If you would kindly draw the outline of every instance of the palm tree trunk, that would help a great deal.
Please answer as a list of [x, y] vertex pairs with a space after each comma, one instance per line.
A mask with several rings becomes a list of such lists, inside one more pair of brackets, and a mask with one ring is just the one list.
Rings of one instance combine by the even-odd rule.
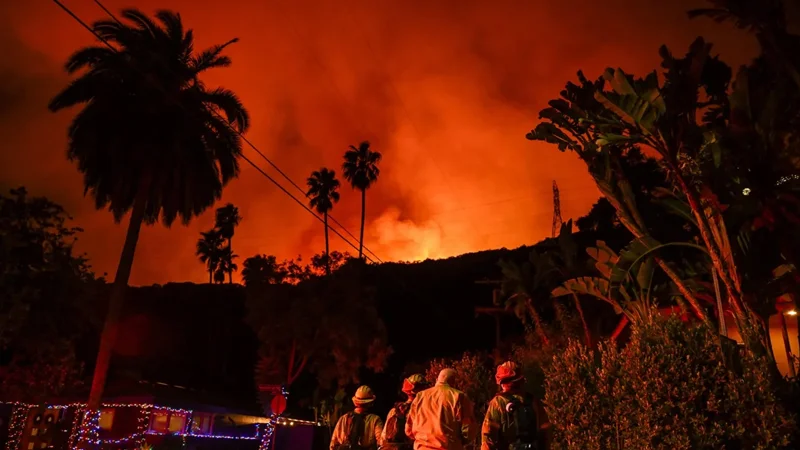
[[361, 222], [360, 236], [359, 251], [359, 259], [362, 259], [363, 251], [364, 234], [365, 226], [365, 211], [366, 193], [366, 189], [362, 189], [362, 199]]
[[573, 296], [575, 303], [583, 328], [585, 336], [586, 342], [587, 347], [591, 348], [592, 344], [591, 334], [586, 321], [579, 298], [577, 294], [573, 293]]
[[229, 284], [232, 284], [232, 271], [233, 273], [232, 264], [232, 245], [231, 240], [232, 242], [232, 237], [228, 239], [228, 248], [229, 254], [231, 257], [231, 265], [229, 265], [228, 275], [229, 277]]
[[209, 284], [213, 284], [213, 272], [209, 267]]
[[124, 244], [113, 285], [107, 314], [101, 336], [88, 403], [88, 410], [93, 412], [100, 411], [101, 399], [105, 385], [113, 349], [117, 339], [119, 329], [118, 324], [133, 263], [137, 244], [145, 212], [150, 182], [143, 180], [133, 206]]
[[328, 215], [326, 211], [324, 214], [325, 240], [325, 248], [326, 270], [326, 275], [330, 275], [331, 270], [330, 269], [329, 242], [328, 227]]

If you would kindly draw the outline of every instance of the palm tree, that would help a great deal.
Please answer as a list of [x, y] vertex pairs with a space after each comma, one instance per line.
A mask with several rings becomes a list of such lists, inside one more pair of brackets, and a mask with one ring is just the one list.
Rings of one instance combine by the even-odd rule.
[[53, 112], [79, 105], [84, 106], [74, 118], [68, 131], [68, 158], [76, 163], [83, 177], [85, 191], [93, 197], [97, 208], [108, 208], [118, 223], [130, 211], [129, 225], [114, 281], [107, 315], [101, 338], [88, 405], [90, 412], [98, 410], [118, 329], [117, 325], [142, 223], [152, 224], [160, 220], [169, 227], [178, 216], [185, 224], [212, 205], [221, 197], [223, 187], [239, 174], [240, 136], [249, 126], [249, 115], [233, 91], [221, 88], [208, 90], [198, 76], [209, 69], [229, 66], [232, 60], [222, 54], [225, 47], [236, 40], [195, 53], [192, 30], [184, 30], [180, 15], [170, 11], [157, 11], [155, 21], [136, 9], [122, 11], [121, 20], [95, 21], [93, 28], [97, 35], [114, 46], [115, 50], [99, 45], [80, 49], [68, 59], [65, 70], [78, 76], [51, 100], [48, 108]]
[[218, 229], [213, 229], [206, 232], [201, 232], [201, 237], [198, 241], [196, 247], [196, 254], [201, 262], [205, 264], [208, 270], [209, 276], [209, 284], [213, 283], [213, 275], [220, 263], [220, 254], [224, 240]]
[[382, 156], [381, 153], [371, 150], [369, 142], [363, 141], [357, 148], [351, 145], [349, 150], [344, 154], [343, 173], [344, 177], [351, 185], [353, 189], [357, 189], [361, 191], [362, 200], [360, 237], [358, 258], [361, 259], [363, 255], [364, 232], [365, 226], [365, 214], [366, 192], [377, 180], [380, 173], [378, 166]]
[[314, 171], [307, 180], [308, 190], [306, 194], [310, 199], [309, 204], [316, 212], [323, 215], [325, 231], [325, 245], [326, 273], [330, 275], [330, 261], [328, 223], [328, 213], [339, 200], [340, 196], [339, 191], [340, 183], [336, 178], [335, 171], [327, 168], [322, 168], [318, 171]]
[[[238, 208], [230, 202], [223, 207], [217, 209], [215, 218], [216, 222], [216, 227], [222, 237], [227, 240], [227, 248], [232, 255], [232, 238], [236, 228], [242, 219], [238, 212]], [[228, 274], [229, 283], [232, 283], [232, 270]]]
[[231, 274], [239, 268], [233, 261], [238, 255], [233, 254], [229, 248], [220, 248], [218, 265], [214, 274], [214, 281], [217, 283], [224, 283], [226, 274], [230, 278]]

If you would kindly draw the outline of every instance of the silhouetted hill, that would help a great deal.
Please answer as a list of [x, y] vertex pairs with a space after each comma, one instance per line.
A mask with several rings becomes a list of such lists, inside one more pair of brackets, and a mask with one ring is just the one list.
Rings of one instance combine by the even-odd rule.
[[[255, 398], [252, 373], [257, 344], [252, 333], [245, 323], [245, 292], [243, 286], [182, 283], [170, 283], [145, 287], [132, 287], [125, 306], [121, 337], [114, 362], [115, 379], [141, 379], [209, 391], [223, 391], [236, 398], [251, 399]], [[375, 288], [379, 311], [387, 327], [390, 345], [395, 349], [386, 378], [394, 380], [412, 363], [424, 363], [433, 357], [452, 357], [468, 350], [491, 350], [495, 344], [494, 318], [474, 315], [475, 306], [492, 306], [492, 285], [474, 283], [479, 280], [498, 280], [501, 274], [497, 263], [501, 258], [524, 262], [533, 246], [524, 246], [519, 248], [482, 251], [444, 259], [409, 263], [388, 263], [366, 266], [367, 278]], [[504, 338], [521, 334], [522, 328], [517, 318], [508, 316], [501, 319]], [[588, 316], [596, 317], [604, 311], [596, 302], [583, 302]], [[581, 246], [593, 244], [596, 236], [580, 232], [575, 236]], [[554, 240], [547, 239], [534, 246], [541, 251], [557, 247]]]

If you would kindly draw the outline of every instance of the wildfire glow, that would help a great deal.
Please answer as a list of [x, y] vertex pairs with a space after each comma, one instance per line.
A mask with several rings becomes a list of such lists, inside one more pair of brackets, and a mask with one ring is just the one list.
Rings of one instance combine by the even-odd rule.
[[[310, 172], [326, 165], [341, 174], [341, 157], [347, 146], [368, 139], [383, 156], [380, 181], [368, 191], [365, 244], [384, 261], [438, 258], [486, 249], [531, 244], [550, 234], [553, 179], [559, 181], [563, 219], [583, 215], [598, 197], [583, 166], [573, 154], [561, 153], [552, 145], [526, 141], [525, 134], [536, 124], [538, 113], [580, 69], [593, 78], [607, 67], [619, 67], [642, 76], [659, 65], [658, 46], [665, 44], [678, 54], [700, 33], [714, 43], [714, 52], [734, 67], [750, 60], [758, 43], [749, 36], [728, 26], [709, 27], [707, 22], [686, 19], [687, 0], [652, 5], [636, 0], [497, 1], [463, 1], [455, 11], [450, 3], [415, 0], [392, 2], [299, 0], [292, 2], [198, 2], [183, 0], [107, 0], [104, 5], [114, 11], [133, 4], [148, 15], [165, 8], [180, 12], [185, 26], [193, 29], [200, 48], [240, 37], [240, 42], [230, 47], [231, 67], [211, 72], [205, 80], [210, 87], [223, 86], [237, 93], [249, 110], [253, 122], [247, 137], [301, 186]], [[45, 108], [51, 96], [70, 82], [62, 66], [69, 55], [95, 40], [51, 2], [0, 2], [0, 49], [8, 56], [0, 62], [0, 131], [6, 148], [24, 148], [25, 152], [0, 152], [0, 177], [6, 186], [26, 186], [31, 194], [47, 196], [64, 205], [85, 231], [78, 244], [98, 273], [114, 273], [128, 222], [117, 225], [108, 211], [95, 211], [92, 199], [84, 196], [79, 173], [64, 156], [70, 114], [51, 115]], [[227, 187], [221, 203], [236, 203], [244, 218], [232, 242], [239, 261], [254, 254], [274, 254], [279, 260], [320, 253], [324, 248], [323, 226], [243, 161], [241, 176]], [[143, 228], [131, 277], [131, 285], [180, 281], [204, 282], [208, 276], [194, 254], [198, 235], [213, 224], [213, 208], [187, 226]], [[360, 195], [343, 185], [342, 198], [332, 214], [357, 236], [360, 229]], [[93, 2], [71, 1], [68, 5], [86, 22], [108, 18]], [[331, 250], [358, 252], [331, 235]], [[280, 179], [255, 152], [245, 147], [245, 154]]]

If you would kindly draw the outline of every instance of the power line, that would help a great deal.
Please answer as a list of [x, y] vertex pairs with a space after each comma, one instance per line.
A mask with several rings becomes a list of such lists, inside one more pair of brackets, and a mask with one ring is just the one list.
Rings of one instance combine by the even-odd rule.
[[[241, 153], [242, 158], [283, 192], [291, 198], [319, 221], [324, 223], [324, 219], [317, 214], [301, 201], [292, 194], [272, 177], [268, 174], [245, 155]], [[51, 0], [56, 4], [71, 17], [110, 49], [118, 53], [118, 50], [66, 6], [60, 0]], [[243, 136], [243, 134], [230, 125], [227, 120], [214, 110], [209, 110], [223, 120], [223, 122], [252, 148], [263, 157], [267, 159], [252, 143]], [[328, 225], [328, 228], [332, 231], [350, 246], [357, 250], [359, 248], [346, 238], [335, 228]], [[120, 21], [98, 1], [94, 1], [111, 17], [118, 22]], [[364, 255], [370, 262], [376, 262], [371, 258]], [[131, 66], [135, 71], [135, 66]], [[148, 78], [142, 77], [146, 80]], [[161, 87], [156, 86], [157, 89]], [[278, 168], [273, 164], [276, 169]]]
[[[241, 155], [245, 160], [280, 189], [289, 196], [320, 221], [324, 220], [308, 208], [305, 204], [301, 202], [290, 193], [281, 185], [245, 156]], [[411, 288], [404, 282], [400, 279], [392, 275], [391, 277], [395, 279], [401, 287], [413, 295], [420, 297], [419, 293], [415, 290]], [[278, 168], [261, 153], [258, 149], [236, 130], [232, 129], [235, 132], [257, 152], [280, 172]], [[68, 10], [71, 16], [79, 20], [82, 25], [105, 44], [113, 49], [108, 42], [102, 39], [89, 27]], [[119, 23], [119, 20], [98, 1], [100, 0], [94, 0], [106, 13]], [[329, 226], [330, 229], [352, 247], [355, 249], [355, 245], [351, 243], [345, 238], [334, 228]], [[284, 173], [284, 177], [288, 180], [305, 195], [305, 192], [301, 189], [289, 178]], [[370, 250], [364, 245], [364, 249], [369, 251], [378, 261], [383, 262]], [[346, 228], [340, 225], [351, 237], [355, 238]], [[375, 262], [366, 255], [364, 255], [371, 262]]]
[[[303, 40], [303, 36], [301, 36], [294, 19], [290, 17], [290, 14], [285, 10], [281, 3], [281, 9], [283, 9], [283, 14], [290, 19], [289, 22], [291, 29], [299, 41]], [[346, 97], [330, 75], [327, 79], [333, 89], [343, 101], [343, 104], [346, 100]], [[325, 66], [317, 55], [309, 50], [309, 54], [311, 55], [313, 60], [320, 68], [324, 72], [328, 73], [329, 69]], [[343, 228], [353, 239], [359, 239], [352, 235], [346, 227], [331, 216], [328, 217], [339, 226]], [[364, 250], [372, 254], [376, 259], [381, 260], [374, 253], [364, 245]], [[305, 194], [306, 193], [292, 181], [284, 175], [295, 187]], [[356, 125], [360, 133], [364, 134], [364, 130], [362, 126]], [[281, 171], [276, 168], [279, 172]]]
[[[287, 181], [306, 197], [307, 197], [307, 192], [302, 188], [290, 177], [282, 170], [269, 158], [262, 152], [250, 141], [240, 133], [237, 132], [242, 140], [247, 144]], [[354, 240], [359, 240], [352, 233], [331, 214], [327, 217], [338, 226]], [[98, 0], [93, 0], [105, 13], [118, 23], [121, 23], [117, 17]], [[379, 262], [383, 262], [374, 252], [369, 249], [366, 245], [362, 244], [363, 249], [370, 253]], [[299, 35], [295, 28], [295, 32], [299, 37]]]

